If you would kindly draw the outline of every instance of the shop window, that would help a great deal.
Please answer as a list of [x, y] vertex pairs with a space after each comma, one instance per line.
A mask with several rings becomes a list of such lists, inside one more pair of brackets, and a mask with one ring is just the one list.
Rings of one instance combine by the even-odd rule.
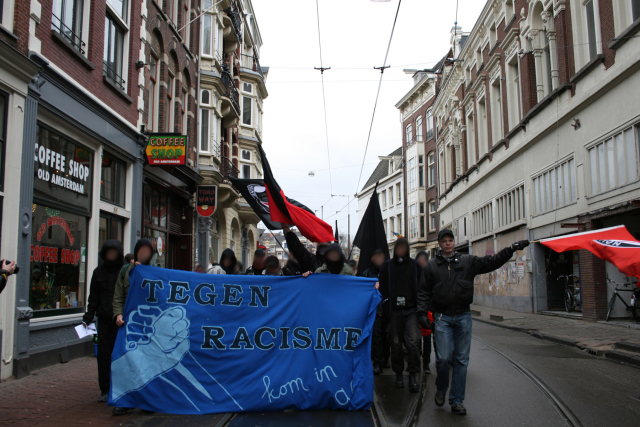
[[6, 136], [7, 131], [8, 111], [8, 96], [4, 93], [0, 91], [0, 191], [4, 191], [4, 160], [5, 156]]
[[80, 312], [85, 312], [83, 307], [86, 295], [86, 258], [87, 236], [87, 217], [70, 213], [40, 204], [35, 204], [32, 216], [32, 242], [30, 258], [30, 267], [28, 273], [30, 277], [29, 294], [29, 305], [34, 311], [34, 318]]
[[153, 248], [153, 253], [150, 265], [164, 268], [167, 267], [166, 262], [167, 258], [166, 254], [167, 246], [167, 233], [162, 231], [157, 230], [145, 227], [144, 237], [150, 240], [152, 244]]
[[87, 212], [91, 211], [91, 194], [93, 174], [93, 152], [84, 148], [38, 122], [37, 129], [37, 140], [35, 149], [34, 188], [34, 199], [55, 200], [60, 206], [70, 206]]
[[126, 170], [127, 166], [126, 163], [117, 159], [112, 155], [104, 151], [102, 158], [102, 166], [101, 171], [102, 175], [101, 180], [101, 190], [100, 194], [101, 200], [114, 204], [121, 207], [125, 207], [125, 196]]
[[168, 242], [167, 237], [167, 231], [169, 206], [167, 194], [150, 186], [146, 186], [144, 190], [144, 199], [145, 203], [144, 210], [144, 237], [151, 241], [154, 248], [154, 253], [152, 258], [151, 265], [163, 267], [167, 267], [167, 254], [166, 256]]

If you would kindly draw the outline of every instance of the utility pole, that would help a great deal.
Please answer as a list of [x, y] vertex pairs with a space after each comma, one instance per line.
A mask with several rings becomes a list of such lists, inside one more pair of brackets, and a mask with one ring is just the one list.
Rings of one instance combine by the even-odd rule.
[[348, 244], [347, 248], [349, 251], [349, 255], [351, 252], [351, 247], [350, 230], [350, 214], [348, 214]]

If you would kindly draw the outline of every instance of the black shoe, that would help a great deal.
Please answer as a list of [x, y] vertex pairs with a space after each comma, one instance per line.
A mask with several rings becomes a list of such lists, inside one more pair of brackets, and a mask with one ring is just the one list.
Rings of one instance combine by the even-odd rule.
[[109, 398], [108, 392], [106, 393], [102, 393], [98, 399], [97, 398], [97, 402], [101, 402], [101, 403], [109, 401], [108, 400], [108, 396]]
[[427, 375], [431, 374], [433, 372], [431, 372], [429, 367], [428, 364], [423, 366], [423, 373]]
[[461, 404], [454, 404], [456, 405], [452, 405], [451, 408], [452, 413], [456, 414], [457, 415], [466, 415], [467, 413], [466, 408]]
[[389, 362], [385, 362], [383, 365], [383, 368], [388, 369], [392, 368], [391, 367], [390, 363]]
[[112, 415], [115, 416], [119, 416], [123, 415], [127, 413], [129, 408], [117, 407], [115, 407], [112, 412]]
[[382, 368], [379, 366], [374, 366], [373, 371], [374, 375], [380, 375], [382, 372]]
[[413, 392], [418, 392], [419, 390], [419, 386], [416, 379], [416, 374], [414, 373], [410, 373], [409, 378], [409, 390]]
[[400, 374], [396, 374], [396, 379], [395, 384], [396, 388], [404, 388], [404, 380], [403, 375], [401, 372]]
[[445, 401], [445, 394], [447, 393], [443, 392], [437, 391], [435, 395], [435, 402], [436, 406], [441, 407], [444, 405]]

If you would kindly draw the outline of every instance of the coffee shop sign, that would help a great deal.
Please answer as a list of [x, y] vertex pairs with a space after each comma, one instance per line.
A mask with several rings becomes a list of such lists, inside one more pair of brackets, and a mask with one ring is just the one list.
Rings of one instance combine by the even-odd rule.
[[[39, 179], [71, 190], [84, 195], [84, 184], [89, 176], [90, 168], [73, 159], [67, 160], [65, 156], [50, 149], [35, 143], [35, 161], [38, 165], [37, 175]], [[42, 168], [43, 167], [51, 168], [56, 170], [51, 172]], [[71, 179], [72, 178], [79, 180], [79, 182]], [[57, 174], [65, 174], [65, 176]]]

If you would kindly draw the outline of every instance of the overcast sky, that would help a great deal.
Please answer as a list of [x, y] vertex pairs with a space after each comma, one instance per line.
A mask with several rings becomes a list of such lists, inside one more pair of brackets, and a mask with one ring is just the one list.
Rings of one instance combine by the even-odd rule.
[[[402, 133], [399, 112], [394, 106], [413, 86], [411, 76], [404, 73], [403, 68], [430, 68], [448, 51], [451, 29], [455, 20], [456, 4], [455, 0], [403, 0], [400, 10], [387, 63], [391, 68], [385, 71], [372, 132], [359, 187], [357, 187], [373, 110], [380, 72], [372, 67], [382, 65], [399, 0], [380, 3], [363, 0], [319, 0], [319, 8], [323, 66], [333, 68], [324, 74], [331, 173], [331, 184], [325, 132], [320, 72], [313, 69], [320, 66], [316, 4], [315, 0], [253, 0], [254, 10], [262, 38], [261, 65], [270, 67], [267, 82], [268, 97], [264, 102], [263, 145], [276, 179], [288, 197], [296, 199], [321, 215], [320, 209], [324, 203], [324, 219], [334, 227], [337, 218], [340, 232], [347, 233], [347, 215], [351, 213], [351, 238], [355, 235], [360, 220], [356, 200], [347, 207], [348, 197], [330, 198], [331, 194], [351, 197], [362, 188], [379, 161], [378, 156], [386, 156], [400, 146]], [[480, 0], [459, 0], [458, 23], [464, 32], [471, 30], [485, 3]], [[315, 173], [314, 177], [307, 176], [311, 170]]]

